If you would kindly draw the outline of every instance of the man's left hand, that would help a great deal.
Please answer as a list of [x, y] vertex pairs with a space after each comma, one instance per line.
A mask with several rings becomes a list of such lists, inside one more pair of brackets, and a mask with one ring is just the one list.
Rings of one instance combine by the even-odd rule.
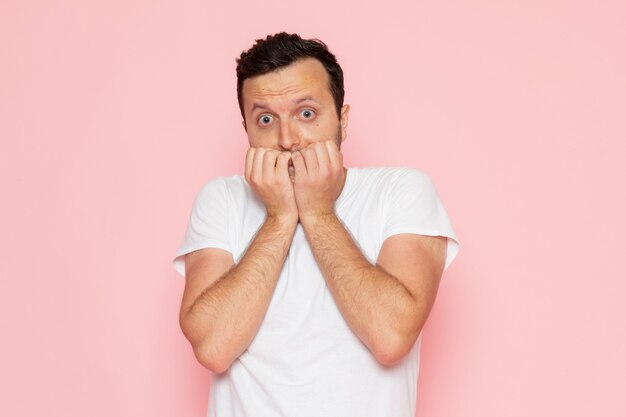
[[315, 142], [305, 148], [292, 154], [292, 159], [295, 171], [294, 191], [300, 219], [307, 216], [316, 216], [334, 213], [334, 205], [342, 190], [344, 183], [344, 176], [343, 157], [334, 141]]

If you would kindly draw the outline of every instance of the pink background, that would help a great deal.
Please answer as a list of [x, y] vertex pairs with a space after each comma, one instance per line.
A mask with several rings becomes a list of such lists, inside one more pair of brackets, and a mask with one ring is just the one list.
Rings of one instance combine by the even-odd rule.
[[205, 416], [210, 372], [197, 363], [178, 326], [178, 310], [184, 283], [170, 264], [183, 236], [194, 195], [212, 176], [242, 173], [247, 142], [235, 99], [235, 57], [259, 38], [282, 29], [325, 40], [338, 57], [346, 75], [346, 102], [352, 105], [348, 140], [342, 148], [347, 166], [410, 166], [422, 169], [433, 178], [461, 242], [461, 253], [443, 278], [438, 299], [425, 330], [418, 394], [418, 416], [626, 416], [626, 326], [624, 249], [626, 102], [626, 7], [622, 1], [389, 1], [368, 6], [363, 1], [267, 2], [118, 1], [3, 1], [0, 6], [0, 77], [1, 293], [0, 416]]

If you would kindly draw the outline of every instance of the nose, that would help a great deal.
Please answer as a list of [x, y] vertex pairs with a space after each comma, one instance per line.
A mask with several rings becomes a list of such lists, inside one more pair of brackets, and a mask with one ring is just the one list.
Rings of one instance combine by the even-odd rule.
[[283, 120], [280, 125], [279, 140], [279, 145], [282, 149], [286, 150], [290, 150], [298, 145], [300, 142], [299, 136], [297, 130], [291, 124], [291, 120]]

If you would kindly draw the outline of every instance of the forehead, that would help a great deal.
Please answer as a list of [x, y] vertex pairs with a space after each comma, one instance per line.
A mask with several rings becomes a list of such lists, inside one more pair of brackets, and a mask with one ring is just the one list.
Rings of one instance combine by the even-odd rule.
[[308, 95], [321, 102], [332, 99], [329, 87], [329, 76], [325, 68], [316, 58], [305, 58], [297, 61], [287, 66], [271, 72], [244, 80], [242, 88], [242, 96], [245, 109], [249, 111], [255, 102], [267, 103], [288, 100], [298, 96]]

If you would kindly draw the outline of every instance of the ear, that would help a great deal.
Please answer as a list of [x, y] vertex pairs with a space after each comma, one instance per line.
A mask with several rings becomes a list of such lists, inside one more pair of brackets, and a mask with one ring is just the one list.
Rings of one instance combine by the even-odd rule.
[[349, 104], [344, 104], [342, 107], [341, 111], [341, 115], [340, 122], [341, 128], [342, 142], [346, 140], [347, 136], [348, 116], [349, 116], [350, 106]]
[[241, 122], [245, 131], [247, 132], [247, 128], [245, 120], [241, 120], [243, 121]]

